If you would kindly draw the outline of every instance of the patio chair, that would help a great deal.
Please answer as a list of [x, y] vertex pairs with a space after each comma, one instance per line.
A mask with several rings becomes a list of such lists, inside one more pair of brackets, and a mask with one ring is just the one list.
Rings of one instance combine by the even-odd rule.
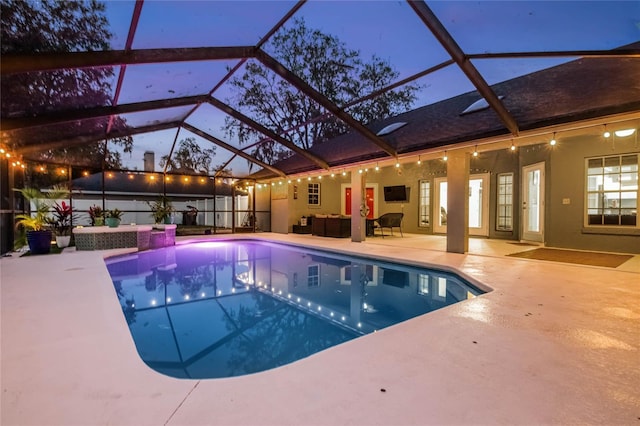
[[382, 237], [384, 238], [384, 228], [389, 228], [392, 236], [393, 236], [393, 228], [398, 227], [400, 231], [402, 238], [403, 236], [401, 225], [404, 214], [402, 213], [387, 213], [374, 220], [374, 227], [380, 229]]

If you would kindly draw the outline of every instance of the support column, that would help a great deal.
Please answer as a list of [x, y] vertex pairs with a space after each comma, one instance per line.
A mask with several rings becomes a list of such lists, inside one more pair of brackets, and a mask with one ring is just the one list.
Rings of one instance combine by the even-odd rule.
[[461, 151], [449, 151], [447, 166], [447, 252], [458, 253], [466, 253], [468, 249], [469, 198], [469, 176], [470, 156], [467, 152]]
[[366, 229], [366, 218], [361, 216], [360, 212], [360, 208], [363, 203], [365, 203], [365, 192], [366, 184], [364, 173], [358, 173], [355, 169], [351, 173], [351, 240], [354, 242], [360, 242], [365, 241]]

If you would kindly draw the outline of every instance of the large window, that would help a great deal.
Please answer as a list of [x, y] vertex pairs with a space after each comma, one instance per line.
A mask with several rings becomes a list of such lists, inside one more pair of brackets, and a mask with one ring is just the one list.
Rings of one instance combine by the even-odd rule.
[[318, 183], [309, 183], [308, 186], [308, 205], [317, 206], [321, 205], [320, 204], [320, 184]]
[[629, 155], [619, 155], [587, 159], [587, 199], [586, 203], [587, 209], [587, 225], [623, 226], [637, 226], [638, 190], [638, 153]]
[[316, 287], [320, 286], [320, 266], [316, 264], [317, 265], [309, 265], [308, 268], [308, 281], [307, 283], [308, 287]]
[[497, 185], [498, 189], [497, 198], [497, 212], [496, 229], [500, 231], [513, 231], [513, 181], [514, 173], [504, 173], [502, 174], [498, 174], [497, 179]]
[[430, 227], [430, 181], [426, 180], [421, 180], [419, 183], [419, 226], [422, 227]]

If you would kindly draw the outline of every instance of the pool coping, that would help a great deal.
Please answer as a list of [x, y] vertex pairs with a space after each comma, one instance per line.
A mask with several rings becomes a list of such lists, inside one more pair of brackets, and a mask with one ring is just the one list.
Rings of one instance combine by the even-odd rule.
[[[364, 243], [264, 234], [254, 239], [281, 242], [286, 241], [320, 250], [338, 250], [361, 257], [363, 253], [406, 263], [405, 258], [420, 259], [418, 267], [437, 263], [492, 284], [493, 291], [329, 349], [289, 365], [255, 374], [227, 379], [193, 380], [168, 378], [152, 371], [139, 359], [102, 259], [123, 251], [65, 253], [55, 256], [0, 259], [2, 283], [2, 424], [156, 424], [181, 425], [210, 423], [225, 424], [488, 424], [630, 423], [637, 421], [638, 343], [637, 319], [640, 296], [638, 274], [577, 266], [429, 251], [400, 247], [389, 253], [389, 248]], [[178, 242], [201, 241], [205, 238], [186, 238]]]

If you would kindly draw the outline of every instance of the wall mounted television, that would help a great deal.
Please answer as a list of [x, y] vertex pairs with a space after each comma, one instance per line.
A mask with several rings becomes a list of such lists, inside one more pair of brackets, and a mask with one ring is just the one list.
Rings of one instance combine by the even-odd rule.
[[388, 202], [399, 201], [407, 201], [407, 189], [403, 184], [398, 186], [384, 186], [384, 200]]

